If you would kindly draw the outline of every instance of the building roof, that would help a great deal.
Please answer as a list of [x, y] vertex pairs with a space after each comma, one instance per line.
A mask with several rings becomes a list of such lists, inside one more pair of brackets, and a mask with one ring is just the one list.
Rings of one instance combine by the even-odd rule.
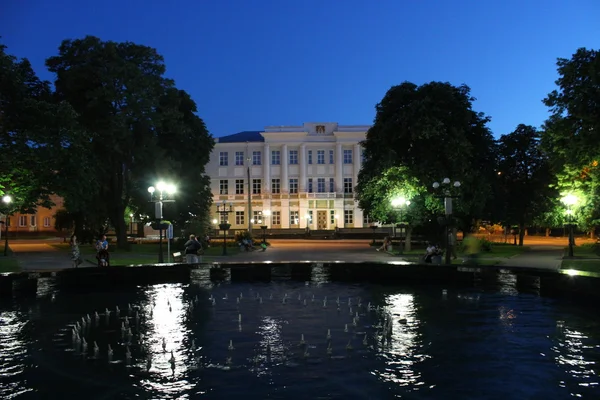
[[244, 131], [238, 133], [217, 138], [219, 143], [230, 143], [251, 142], [264, 142], [265, 140], [263, 136], [261, 135], [261, 131]]

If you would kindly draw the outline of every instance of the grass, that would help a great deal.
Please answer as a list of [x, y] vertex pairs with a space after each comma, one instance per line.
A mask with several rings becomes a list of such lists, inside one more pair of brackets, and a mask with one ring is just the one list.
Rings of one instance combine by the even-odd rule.
[[[152, 264], [158, 262], [159, 245], [154, 243], [152, 244], [135, 244], [131, 245], [129, 250], [120, 249], [113, 245], [109, 247], [110, 253], [110, 261], [112, 266], [123, 265]], [[80, 245], [80, 251], [83, 258], [89, 263], [97, 264], [95, 247], [91, 245]], [[211, 261], [213, 257], [222, 255], [222, 246], [213, 246], [205, 249], [202, 258], [203, 262]], [[61, 243], [50, 245], [64, 253], [70, 252], [70, 245]], [[239, 246], [228, 246], [227, 251], [228, 256], [239, 253]], [[168, 261], [167, 245], [163, 243], [163, 252], [164, 262]], [[171, 253], [180, 252], [184, 253], [181, 249], [171, 246]], [[170, 261], [174, 263], [172, 255]]]
[[0, 273], [15, 272], [16, 272], [20, 271], [20, 267], [18, 261], [15, 257], [11, 256], [4, 256], [0, 255]]
[[[516, 246], [508, 244], [494, 244], [489, 251], [483, 251], [479, 253], [479, 263], [485, 265], [494, 265], [499, 263], [505, 258], [509, 258], [521, 254], [530, 248], [526, 246]], [[393, 255], [400, 255], [412, 261], [415, 260], [415, 261], [425, 253], [425, 248], [414, 248], [409, 251], [405, 251], [401, 254], [394, 249]], [[463, 262], [461, 258], [465, 255], [457, 251], [458, 258], [452, 261], [453, 264], [462, 264]]]
[[572, 269], [576, 270], [600, 273], [600, 256], [598, 253], [599, 247], [594, 244], [583, 244], [585, 245], [578, 246], [574, 248], [574, 258], [563, 259], [561, 266], [561, 269]]

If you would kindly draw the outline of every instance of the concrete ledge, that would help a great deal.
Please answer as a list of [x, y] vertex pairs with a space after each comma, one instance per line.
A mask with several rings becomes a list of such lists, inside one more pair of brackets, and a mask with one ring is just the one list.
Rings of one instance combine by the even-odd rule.
[[521, 267], [413, 264], [402, 262], [332, 262], [296, 261], [292, 262], [241, 262], [197, 264], [158, 264], [123, 267], [98, 267], [71, 269], [42, 273], [27, 272], [0, 274], [0, 297], [25, 296], [36, 296], [38, 278], [52, 277], [60, 290], [109, 290], [113, 287], [142, 285], [172, 282], [186, 283], [191, 281], [192, 271], [196, 270], [207, 279], [215, 281], [257, 281], [266, 282], [284, 280], [309, 281], [313, 279], [343, 282], [369, 282], [381, 284], [446, 284], [452, 286], [496, 288], [514, 287], [516, 291], [555, 297], [567, 297], [575, 299], [600, 299], [600, 278], [555, 270]]

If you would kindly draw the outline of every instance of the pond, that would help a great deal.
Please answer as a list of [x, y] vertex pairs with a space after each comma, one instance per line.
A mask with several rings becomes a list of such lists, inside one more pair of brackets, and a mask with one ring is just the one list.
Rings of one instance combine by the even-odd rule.
[[469, 288], [440, 285], [392, 285], [336, 283], [328, 280], [326, 275], [313, 274], [312, 281], [273, 280], [265, 283], [213, 281], [202, 275], [185, 284], [171, 283], [89, 292], [60, 291], [51, 279], [39, 280], [37, 298], [5, 302], [0, 307], [0, 398], [173, 399], [197, 398], [216, 399], [376, 399], [399, 398], [436, 399], [526, 399], [599, 398], [600, 320], [595, 309], [569, 302], [519, 292], [511, 284]]

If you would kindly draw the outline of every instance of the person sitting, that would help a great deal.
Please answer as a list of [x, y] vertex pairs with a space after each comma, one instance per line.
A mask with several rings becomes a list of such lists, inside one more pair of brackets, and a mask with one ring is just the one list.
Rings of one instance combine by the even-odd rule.
[[96, 257], [98, 261], [98, 266], [101, 267], [106, 267], [110, 266], [110, 257], [109, 252], [105, 249], [101, 248], [98, 252]]
[[109, 262], [108, 243], [106, 235], [102, 235], [96, 243], [96, 249], [97, 251], [96, 258], [98, 261], [98, 267], [105, 266], [109, 266]]
[[391, 245], [391, 241], [390, 237], [386, 236], [384, 239], [382, 246], [381, 246], [375, 250], [378, 251], [389, 251], [390, 245]]
[[432, 257], [437, 256], [441, 255], [441, 249], [436, 245], [428, 243], [424, 257], [425, 264], [426, 263], [432, 263]]

